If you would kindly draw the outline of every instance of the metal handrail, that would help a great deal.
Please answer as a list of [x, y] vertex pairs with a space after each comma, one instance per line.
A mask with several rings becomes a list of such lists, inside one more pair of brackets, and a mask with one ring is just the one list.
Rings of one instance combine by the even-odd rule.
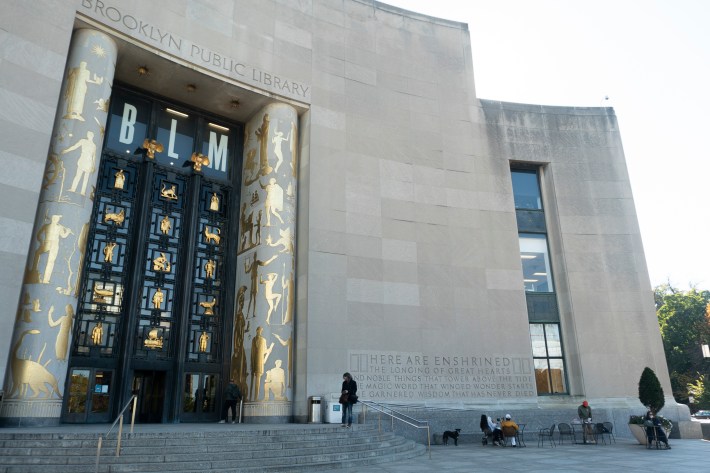
[[103, 438], [109, 439], [107, 438], [113, 430], [117, 423], [119, 423], [119, 429], [117, 438], [116, 457], [120, 456], [120, 452], [123, 424], [123, 415], [127, 408], [132, 404], [133, 406], [131, 417], [131, 425], [130, 434], [133, 434], [134, 428], [137, 403], [137, 395], [134, 394], [122, 409], [108, 431], [105, 436], [99, 435], [97, 447], [96, 464], [96, 472], [98, 473], [101, 448], [102, 448]]
[[[429, 453], [429, 457], [431, 460], [431, 444], [430, 429], [428, 421], [419, 420], [395, 410], [388, 406], [369, 400], [359, 400], [365, 407], [363, 410], [363, 423], [366, 419], [367, 409], [369, 407], [377, 411], [381, 414], [389, 416], [391, 420], [391, 426], [394, 431], [394, 421], [395, 419], [418, 429], [426, 429], [427, 435], [427, 449]], [[378, 428], [381, 432], [381, 415], [378, 419]]]

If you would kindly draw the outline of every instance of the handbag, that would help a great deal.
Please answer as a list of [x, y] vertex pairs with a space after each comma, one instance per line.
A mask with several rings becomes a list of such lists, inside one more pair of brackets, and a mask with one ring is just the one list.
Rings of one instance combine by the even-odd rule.
[[358, 396], [356, 395], [351, 395], [348, 397], [348, 401], [353, 404], [357, 403], [358, 401]]
[[339, 399], [339, 403], [342, 404], [346, 404], [348, 401], [348, 395], [345, 393], [341, 394], [341, 395]]

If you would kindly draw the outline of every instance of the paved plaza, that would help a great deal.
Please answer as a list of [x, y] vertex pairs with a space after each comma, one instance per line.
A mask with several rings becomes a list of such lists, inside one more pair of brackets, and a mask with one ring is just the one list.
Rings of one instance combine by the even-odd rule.
[[566, 444], [552, 448], [548, 447], [538, 448], [534, 442], [529, 442], [526, 448], [507, 448], [466, 444], [455, 446], [436, 445], [432, 447], [431, 458], [427, 455], [400, 462], [364, 467], [328, 470], [333, 473], [408, 473], [431, 472], [443, 473], [454, 472], [460, 473], [476, 471], [489, 472], [525, 472], [529, 473], [544, 472], [609, 472], [613, 473], [640, 472], [710, 472], [710, 442], [702, 440], [671, 440], [672, 450], [650, 450], [634, 441], [627, 439], [617, 439], [617, 443], [609, 445], [574, 445]]

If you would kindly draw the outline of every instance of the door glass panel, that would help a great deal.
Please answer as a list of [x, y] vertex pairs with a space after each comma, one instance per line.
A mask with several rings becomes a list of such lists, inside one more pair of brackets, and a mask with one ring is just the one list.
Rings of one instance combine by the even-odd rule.
[[204, 381], [204, 387], [203, 412], [215, 412], [216, 406], [216, 399], [217, 395], [216, 388], [217, 388], [218, 376], [213, 374], [205, 374], [203, 379]]
[[525, 290], [529, 292], [554, 292], [552, 280], [550, 273], [550, 266], [547, 245], [546, 236], [538, 234], [521, 234], [519, 236], [520, 253], [524, 279]]
[[562, 351], [559, 332], [559, 325], [555, 324], [546, 324], [545, 329], [547, 342], [548, 356], [553, 357], [562, 357]]
[[109, 124], [106, 135], [105, 148], [116, 152], [124, 156], [133, 156], [137, 148], [142, 148], [144, 140], [147, 136], [148, 125], [150, 121], [151, 103], [134, 96], [129, 96], [115, 91], [111, 97], [111, 113], [109, 119]]
[[231, 166], [230, 157], [234, 155], [233, 150], [234, 144], [231, 139], [231, 131], [229, 127], [206, 120], [202, 130], [202, 137], [201, 153], [208, 157], [209, 161], [208, 165], [202, 168], [203, 175], [207, 177], [222, 180], [228, 179]]
[[109, 404], [112, 380], [112, 371], [95, 370], [94, 383], [92, 395], [92, 413], [101, 413], [109, 411]]
[[533, 357], [543, 357], [547, 356], [543, 328], [543, 324], [530, 324], [530, 330], [532, 347]]
[[535, 377], [537, 389], [538, 394], [551, 394], [551, 389], [549, 376], [548, 361], [547, 359], [534, 359]]
[[200, 385], [199, 374], [189, 373], [185, 375], [185, 381], [183, 397], [183, 412], [190, 413], [197, 412], [199, 388]]
[[86, 369], [73, 369], [71, 372], [70, 386], [69, 390], [68, 413], [84, 413], [86, 410], [86, 404], [90, 370]]
[[565, 393], [566, 389], [564, 379], [565, 379], [564, 370], [564, 364], [562, 359], [550, 359], [549, 362], [550, 370], [550, 374], [552, 389], [552, 394], [561, 393]]

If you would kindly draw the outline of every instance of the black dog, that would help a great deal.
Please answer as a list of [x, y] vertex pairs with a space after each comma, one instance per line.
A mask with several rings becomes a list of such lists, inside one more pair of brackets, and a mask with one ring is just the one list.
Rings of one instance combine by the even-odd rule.
[[457, 428], [453, 431], [445, 431], [443, 434], [443, 444], [448, 446], [448, 442], [449, 438], [453, 439], [455, 447], [456, 446], [458, 445], [458, 441], [459, 433], [462, 430]]

